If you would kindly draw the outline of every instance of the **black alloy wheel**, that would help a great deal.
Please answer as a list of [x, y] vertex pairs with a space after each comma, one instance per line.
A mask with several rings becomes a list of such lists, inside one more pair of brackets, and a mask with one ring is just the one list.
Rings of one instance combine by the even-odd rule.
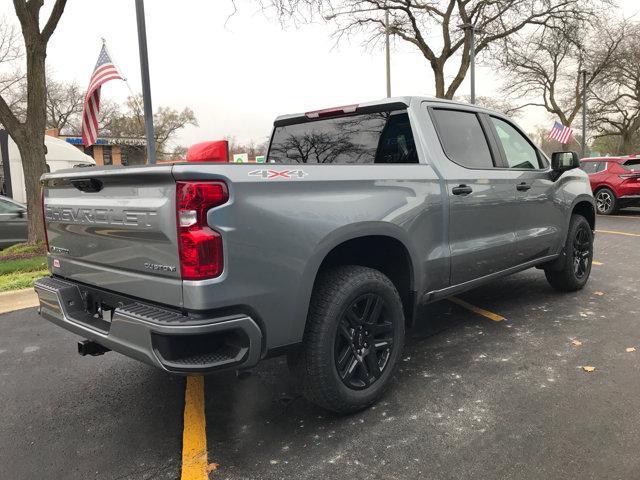
[[544, 268], [546, 277], [551, 286], [559, 291], [568, 292], [578, 291], [586, 285], [590, 275], [593, 257], [593, 237], [592, 226], [586, 218], [579, 214], [572, 214], [563, 252], [558, 259], [553, 261]]
[[302, 345], [288, 354], [288, 365], [302, 394], [310, 401], [328, 410], [342, 414], [352, 413], [368, 407], [378, 400], [390, 385], [402, 354], [404, 341], [405, 319], [402, 301], [395, 285], [388, 277], [378, 270], [358, 265], [336, 265], [324, 269], [319, 273], [312, 293]]
[[573, 256], [574, 272], [576, 279], [581, 280], [589, 273], [589, 265], [591, 260], [592, 250], [591, 233], [588, 225], [581, 224], [576, 231], [573, 241]]
[[345, 311], [338, 324], [338, 329], [335, 341], [334, 354], [335, 365], [340, 378], [347, 387], [356, 390], [365, 389], [378, 380], [386, 368], [394, 346], [394, 326], [388, 315], [385, 301], [380, 295], [373, 293], [367, 293], [357, 298]]

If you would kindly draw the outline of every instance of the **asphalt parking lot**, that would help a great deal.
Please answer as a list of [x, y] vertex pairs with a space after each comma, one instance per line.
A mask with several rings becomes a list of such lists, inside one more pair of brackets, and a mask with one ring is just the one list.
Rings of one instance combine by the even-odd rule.
[[[529, 270], [460, 296], [464, 303], [440, 302], [423, 309], [418, 327], [409, 332], [401, 368], [390, 392], [376, 407], [350, 417], [337, 417], [318, 409], [297, 395], [282, 358], [265, 361], [246, 379], [237, 379], [234, 372], [207, 376], [204, 382], [204, 418], [185, 413], [185, 381], [113, 353], [94, 358], [81, 358], [75, 352], [78, 338], [40, 319], [33, 308], [0, 315], [0, 478], [17, 480], [38, 478], [75, 479], [177, 479], [183, 471], [183, 446], [207, 452], [202, 459], [212, 470], [210, 477], [234, 479], [327, 478], [373, 479], [519, 478], [640, 478], [640, 274], [640, 210], [626, 210], [618, 217], [598, 217], [594, 265], [588, 286], [578, 294], [560, 295], [550, 288], [540, 270]], [[206, 447], [196, 439], [206, 426]], [[187, 388], [187, 409], [195, 408]]]

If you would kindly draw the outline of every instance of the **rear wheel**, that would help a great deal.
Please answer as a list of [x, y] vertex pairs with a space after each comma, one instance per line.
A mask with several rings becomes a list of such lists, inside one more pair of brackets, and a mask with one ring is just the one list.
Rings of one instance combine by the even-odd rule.
[[603, 215], [609, 215], [615, 212], [617, 208], [617, 201], [616, 197], [614, 193], [611, 189], [605, 187], [597, 191], [595, 196], [597, 212]]
[[316, 283], [312, 296], [302, 348], [299, 352], [289, 355], [288, 362], [304, 394], [312, 402], [336, 413], [350, 413], [366, 408], [377, 400], [388, 386], [398, 363], [403, 348], [404, 332], [404, 317], [400, 298], [392, 282], [379, 271], [361, 266], [339, 266], [323, 272]]
[[565, 245], [564, 256], [561, 260], [559, 265], [554, 262], [554, 266], [544, 270], [546, 277], [551, 286], [560, 291], [576, 291], [582, 289], [586, 284], [590, 275], [593, 256], [593, 233], [589, 223], [582, 215], [573, 215], [571, 219], [568, 233]]

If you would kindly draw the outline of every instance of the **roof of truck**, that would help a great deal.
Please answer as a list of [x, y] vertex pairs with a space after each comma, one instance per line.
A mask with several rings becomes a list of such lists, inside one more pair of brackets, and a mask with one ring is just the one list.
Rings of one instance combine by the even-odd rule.
[[285, 124], [289, 123], [293, 120], [305, 118], [308, 119], [310, 114], [327, 110], [338, 109], [348, 107], [369, 110], [375, 110], [375, 107], [384, 107], [407, 108], [412, 102], [419, 101], [426, 101], [436, 103], [441, 103], [451, 105], [462, 106], [480, 111], [488, 112], [492, 112], [491, 110], [464, 102], [442, 99], [433, 97], [417, 96], [399, 96], [364, 102], [350, 105], [333, 107], [326, 109], [282, 115], [278, 116], [274, 121], [274, 125]]

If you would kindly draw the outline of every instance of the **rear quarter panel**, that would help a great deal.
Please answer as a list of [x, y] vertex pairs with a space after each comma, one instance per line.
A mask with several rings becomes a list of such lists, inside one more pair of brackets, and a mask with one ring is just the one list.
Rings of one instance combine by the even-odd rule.
[[[318, 269], [324, 258], [332, 249], [346, 240], [367, 235], [385, 235], [402, 241], [412, 257], [415, 290], [436, 289], [448, 281], [448, 251], [444, 238], [440, 183], [428, 164], [394, 165], [196, 165], [175, 165], [173, 173], [177, 180], [200, 179], [220, 179], [229, 183], [230, 201], [225, 205], [212, 209], [208, 215], [209, 225], [223, 233], [225, 267], [223, 275], [216, 279], [195, 282], [183, 281], [184, 308], [197, 310], [210, 309], [242, 304], [256, 312], [267, 333], [268, 349], [299, 342], [304, 331], [309, 300]], [[263, 171], [289, 172], [290, 177], [262, 175]]]

